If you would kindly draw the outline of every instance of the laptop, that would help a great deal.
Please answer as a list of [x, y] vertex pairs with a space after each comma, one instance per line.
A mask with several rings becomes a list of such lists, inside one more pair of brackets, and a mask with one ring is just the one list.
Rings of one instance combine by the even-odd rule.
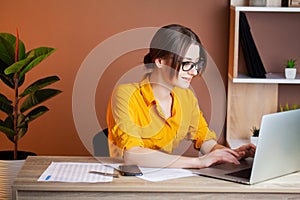
[[267, 114], [262, 117], [259, 137], [254, 158], [249, 158], [242, 160], [240, 165], [229, 164], [229, 163], [218, 165], [212, 167], [196, 170], [195, 173], [205, 176], [226, 180], [247, 184], [253, 184], [268, 180], [295, 172], [300, 171], [300, 109], [289, 111]]

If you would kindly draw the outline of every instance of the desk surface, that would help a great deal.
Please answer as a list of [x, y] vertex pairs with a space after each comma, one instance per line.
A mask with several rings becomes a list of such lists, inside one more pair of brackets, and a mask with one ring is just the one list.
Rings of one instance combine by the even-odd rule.
[[[185, 197], [202, 198], [221, 198], [225, 195], [233, 199], [262, 198], [276, 198], [276, 196], [300, 199], [300, 172], [292, 174], [254, 185], [245, 185], [216, 179], [197, 176], [176, 179], [158, 182], [149, 182], [136, 177], [122, 177], [113, 179], [113, 182], [105, 183], [72, 183], [50, 182], [36, 182], [39, 177], [49, 165], [52, 161], [61, 162], [100, 162], [92, 157], [63, 157], [36, 156], [28, 158], [13, 184], [13, 199], [73, 199], [80, 199], [89, 197], [91, 199], [100, 197], [110, 199], [118, 196], [123, 198], [126, 197], [130, 198], [139, 196], [140, 199], [150, 199], [161, 198], [165, 195], [168, 199], [177, 198], [181, 195]], [[101, 158], [100, 160], [107, 163], [112, 163], [117, 161], [111, 158]], [[156, 193], [160, 195], [152, 195]]]

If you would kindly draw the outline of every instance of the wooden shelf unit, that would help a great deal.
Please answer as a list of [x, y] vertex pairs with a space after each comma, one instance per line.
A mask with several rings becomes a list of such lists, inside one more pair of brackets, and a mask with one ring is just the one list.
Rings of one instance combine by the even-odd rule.
[[[300, 13], [300, 8], [282, 7], [253, 7], [245, 6], [238, 1], [239, 5], [235, 4], [237, 1], [232, 0], [230, 10], [230, 27], [228, 73], [228, 90], [227, 113], [227, 125], [226, 138], [229, 146], [236, 147], [243, 143], [248, 142], [251, 135], [251, 128], [254, 126], [259, 127], [262, 116], [265, 114], [277, 112], [278, 106], [278, 88], [279, 84], [300, 84], [300, 74], [293, 80], [285, 79], [284, 74], [267, 70], [267, 78], [252, 78], [247, 75], [241, 70], [239, 72], [239, 57], [241, 53], [239, 39], [239, 26], [240, 12], [251, 13], [251, 14], [270, 13], [278, 14], [283, 13]], [[299, 42], [300, 39], [296, 41]]]
[[[228, 68], [229, 76], [230, 78], [234, 79], [235, 82], [239, 82], [238, 79], [241, 78], [243, 83], [247, 83], [247, 79], [245, 81], [245, 76], [238, 71], [239, 69], [239, 50], [240, 52], [239, 45], [239, 26], [240, 12], [267, 13], [300, 13], [300, 8], [275, 7], [260, 7], [238, 6], [231, 6], [230, 9], [230, 32], [229, 55], [229, 70]], [[294, 83], [298, 84], [300, 81], [300, 74], [298, 74], [296, 80], [287, 80], [279, 82], [278, 81], [276, 77], [271, 78], [274, 82], [275, 83], [294, 84]], [[263, 82], [260, 78], [257, 83], [272, 83], [272, 81], [268, 80]], [[248, 83], [256, 83], [253, 79], [249, 78], [249, 82]], [[278, 77], [278, 79], [283, 79], [284, 74], [281, 74], [282, 77]], [[275, 74], [272, 72], [267, 72], [270, 74]], [[274, 73], [278, 76], [280, 74], [276, 73]]]

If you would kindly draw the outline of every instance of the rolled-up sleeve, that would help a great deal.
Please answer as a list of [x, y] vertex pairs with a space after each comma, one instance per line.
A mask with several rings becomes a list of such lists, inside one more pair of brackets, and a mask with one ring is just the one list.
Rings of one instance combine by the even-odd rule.
[[199, 109], [198, 102], [194, 102], [194, 107], [192, 115], [191, 131], [194, 142], [194, 148], [198, 150], [200, 150], [201, 147], [204, 142], [207, 141], [211, 140], [216, 141], [216, 135], [214, 131], [210, 130], [206, 121], [201, 110]]
[[122, 151], [126, 149], [129, 149], [134, 146], [139, 146], [143, 147], [143, 142], [138, 131], [138, 127], [135, 123], [131, 116], [133, 116], [134, 108], [135, 107], [130, 104], [134, 104], [132, 96], [134, 92], [134, 89], [127, 87], [117, 87], [114, 91], [111, 97], [111, 101], [109, 103], [107, 114], [107, 120], [109, 128], [109, 139], [114, 145]]

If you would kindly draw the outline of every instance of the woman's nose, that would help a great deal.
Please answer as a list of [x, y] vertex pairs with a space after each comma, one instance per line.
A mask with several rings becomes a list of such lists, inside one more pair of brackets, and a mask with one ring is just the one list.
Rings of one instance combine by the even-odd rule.
[[199, 73], [198, 72], [194, 66], [193, 68], [188, 71], [189, 74], [195, 76]]

